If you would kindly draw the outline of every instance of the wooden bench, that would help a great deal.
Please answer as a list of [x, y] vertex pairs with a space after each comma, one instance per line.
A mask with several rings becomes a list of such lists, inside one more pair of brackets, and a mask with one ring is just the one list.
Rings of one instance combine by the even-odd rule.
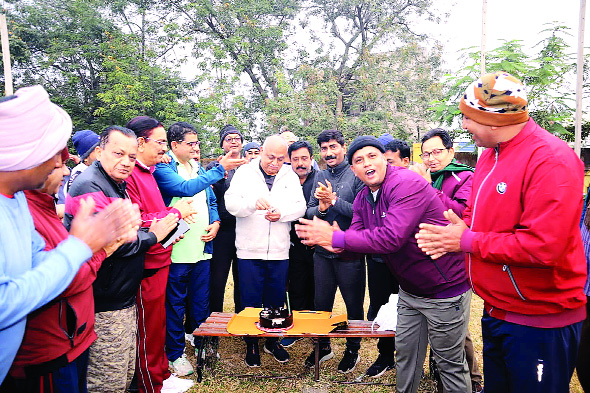
[[[379, 327], [376, 323], [374, 329], [371, 328], [372, 322], [361, 320], [349, 320], [347, 327], [325, 334], [314, 334], [310, 333], [293, 335], [294, 334], [276, 333], [271, 333], [265, 332], [255, 337], [299, 337], [312, 338], [315, 346], [315, 381], [319, 381], [319, 337], [325, 337], [331, 338], [372, 337], [376, 338], [385, 337], [395, 337], [395, 331], [379, 331], [375, 330]], [[239, 336], [231, 334], [227, 331], [227, 326], [234, 314], [232, 313], [225, 313], [213, 312], [202, 325], [193, 332], [193, 336], [212, 337], [228, 337]], [[203, 354], [205, 343], [202, 339], [198, 350], [197, 363], [197, 377], [198, 382], [202, 382]]]

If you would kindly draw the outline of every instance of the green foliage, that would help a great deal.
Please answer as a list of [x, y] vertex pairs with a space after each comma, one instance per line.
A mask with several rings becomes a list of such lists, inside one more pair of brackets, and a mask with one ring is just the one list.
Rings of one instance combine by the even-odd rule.
[[145, 48], [145, 43], [138, 34], [126, 34], [117, 25], [116, 20], [108, 18], [110, 10], [104, 2], [93, 0], [64, 2], [56, 0], [45, 0], [32, 2], [15, 2], [10, 9], [11, 51], [14, 61], [15, 87], [33, 84], [41, 84], [46, 88], [53, 100], [71, 115], [75, 128], [91, 128], [98, 132], [108, 124], [125, 124], [131, 117], [141, 114], [152, 116], [166, 123], [190, 117], [192, 109], [187, 94], [190, 85], [180, 79], [178, 74], [156, 63], [157, 52]]
[[[540, 126], [568, 141], [573, 140], [573, 135], [567, 128], [573, 123], [575, 112], [575, 103], [574, 99], [575, 89], [571, 82], [575, 77], [575, 59], [563, 36], [570, 33], [568, 27], [552, 24], [540, 34], [546, 36], [535, 46], [536, 54], [532, 57], [526, 54], [520, 40], [507, 41], [497, 48], [486, 53], [486, 72], [505, 71], [521, 79], [527, 88], [530, 114]], [[449, 126], [457, 124], [457, 119], [461, 116], [458, 106], [460, 98], [468, 85], [480, 76], [480, 52], [469, 48], [464, 51], [466, 65], [456, 73], [446, 75], [443, 90], [444, 99], [433, 101], [431, 109], [435, 120]]]

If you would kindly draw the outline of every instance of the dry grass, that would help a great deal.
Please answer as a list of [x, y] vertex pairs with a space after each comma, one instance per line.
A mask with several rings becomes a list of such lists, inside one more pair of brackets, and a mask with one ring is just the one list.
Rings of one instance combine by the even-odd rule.
[[[361, 360], [356, 369], [350, 374], [344, 375], [337, 373], [337, 366], [345, 347], [345, 339], [332, 339], [332, 347], [336, 357], [320, 366], [320, 382], [314, 382], [313, 370], [306, 369], [303, 364], [305, 359], [312, 349], [311, 340], [301, 340], [288, 349], [292, 360], [285, 364], [279, 364], [271, 356], [261, 351], [261, 367], [252, 369], [244, 365], [245, 344], [241, 338], [221, 338], [219, 352], [221, 357], [213, 370], [205, 370], [202, 383], [196, 383], [196, 375], [191, 376], [195, 379], [195, 386], [188, 392], [245, 392], [254, 393], [287, 392], [321, 393], [326, 392], [391, 392], [395, 381], [395, 371], [388, 372], [379, 379], [364, 379], [363, 382], [376, 382], [384, 385], [349, 385], [338, 383], [342, 381], [352, 381], [366, 370], [377, 357], [376, 339], [364, 339], [360, 350]], [[480, 319], [483, 307], [483, 301], [475, 295], [472, 297], [471, 318], [469, 326], [478, 362], [482, 368], [482, 345]], [[224, 309], [229, 312], [233, 310], [233, 283], [231, 277], [226, 289]], [[419, 389], [419, 393], [428, 393], [435, 392], [435, 386], [430, 378], [423, 378]], [[345, 306], [339, 291], [336, 296], [334, 311], [338, 313], [345, 313]], [[570, 385], [570, 392], [583, 393], [575, 374]], [[286, 376], [288, 379], [269, 379], [250, 377], [237, 377], [243, 374], [261, 376]], [[194, 366], [194, 352], [187, 350], [187, 353]], [[368, 308], [368, 293], [365, 295], [365, 313]], [[425, 371], [429, 370], [425, 363]]]

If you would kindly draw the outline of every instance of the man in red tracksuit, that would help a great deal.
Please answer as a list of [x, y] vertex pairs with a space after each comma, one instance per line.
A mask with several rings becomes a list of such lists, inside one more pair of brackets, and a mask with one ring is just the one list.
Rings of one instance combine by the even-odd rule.
[[446, 214], [453, 224], [443, 228], [422, 223], [417, 239], [423, 251], [435, 258], [447, 252], [462, 250], [466, 252], [467, 272], [473, 291], [485, 300], [482, 324], [485, 392], [568, 392], [575, 364], [582, 323], [586, 316], [584, 286], [586, 279], [586, 264], [579, 227], [582, 204], [584, 165], [569, 146], [537, 125], [528, 115], [525, 88], [519, 80], [503, 71], [483, 76], [468, 87], [459, 106], [464, 116], [463, 127], [471, 133], [476, 144], [487, 148], [478, 161], [473, 181], [473, 190], [462, 220], [449, 210]]
[[[144, 274], [137, 296], [138, 322], [138, 340], [137, 344], [138, 356], [136, 370], [140, 392], [157, 393], [164, 387], [173, 391], [183, 392], [192, 386], [192, 381], [180, 379], [171, 375], [168, 369], [168, 360], [164, 350], [166, 330], [165, 295], [172, 247], [165, 249], [158, 242], [146, 252]], [[170, 214], [175, 214], [179, 218], [184, 218], [194, 214], [189, 202], [183, 199], [170, 208], [165, 205], [155, 179], [152, 174], [156, 164], [160, 162], [167, 148], [167, 141], [165, 129], [159, 121], [145, 116], [140, 116], [131, 120], [126, 127], [134, 131], [138, 139], [138, 152], [136, 166], [127, 181], [127, 191], [131, 200], [139, 205], [144, 227], [149, 227], [153, 220], [160, 219]]]

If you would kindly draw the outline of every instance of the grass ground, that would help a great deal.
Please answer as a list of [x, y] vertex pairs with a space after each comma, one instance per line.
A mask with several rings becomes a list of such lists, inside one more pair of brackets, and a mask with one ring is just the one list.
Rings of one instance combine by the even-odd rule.
[[[221, 358], [212, 370], [205, 370], [202, 383], [196, 383], [196, 374], [192, 376], [196, 385], [188, 392], [244, 392], [255, 393], [288, 392], [318, 393], [331, 392], [391, 392], [395, 383], [395, 371], [391, 371], [376, 379], [365, 378], [362, 382], [381, 383], [376, 385], [349, 385], [340, 383], [352, 381], [363, 373], [377, 357], [377, 339], [364, 339], [360, 350], [361, 358], [360, 362], [352, 373], [344, 375], [337, 373], [337, 367], [345, 347], [345, 339], [336, 339], [332, 341], [332, 348], [336, 356], [320, 366], [320, 381], [315, 383], [312, 370], [306, 369], [303, 364], [305, 359], [312, 349], [311, 340], [301, 340], [288, 349], [292, 360], [285, 364], [279, 364], [272, 357], [261, 350], [261, 367], [252, 369], [244, 365], [245, 344], [241, 338], [221, 338], [219, 351]], [[474, 294], [471, 306], [471, 318], [469, 326], [478, 362], [482, 368], [482, 343], [479, 317], [483, 308], [483, 301]], [[233, 309], [233, 283], [230, 276], [230, 281], [227, 286], [224, 306], [224, 310], [230, 313]], [[431, 378], [423, 378], [419, 388], [420, 393], [435, 392], [435, 386]], [[346, 313], [343, 299], [338, 291], [334, 308], [334, 313]], [[583, 393], [575, 374], [569, 387], [572, 393]], [[195, 364], [193, 350], [186, 350], [188, 357]], [[288, 377], [283, 379], [256, 378], [256, 376]], [[368, 293], [365, 295], [365, 313], [368, 307]], [[425, 371], [429, 369], [425, 363]]]

